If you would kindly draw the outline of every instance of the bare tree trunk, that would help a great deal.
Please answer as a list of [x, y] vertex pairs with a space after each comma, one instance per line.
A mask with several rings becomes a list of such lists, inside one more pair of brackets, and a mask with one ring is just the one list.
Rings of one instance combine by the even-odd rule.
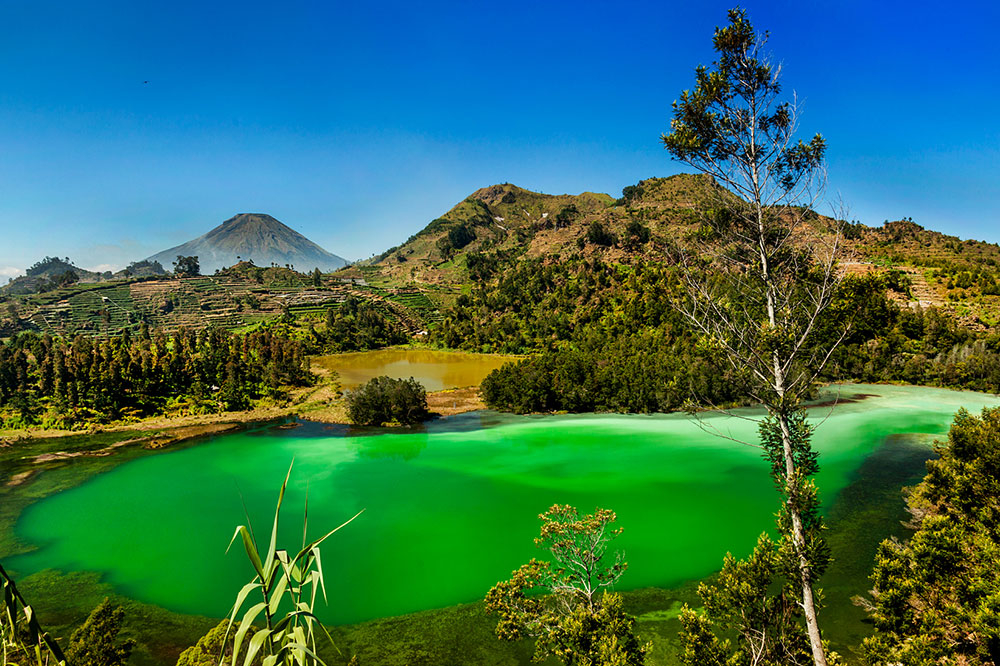
[[796, 488], [790, 486], [797, 483], [791, 445], [791, 435], [786, 415], [783, 409], [777, 416], [782, 435], [785, 472], [786, 491], [788, 495], [786, 505], [792, 525], [792, 536], [797, 558], [802, 592], [802, 606], [806, 622], [806, 627], [815, 666], [828, 666], [822, 642], [812, 584], [812, 575], [811, 566], [805, 553], [806, 540], [800, 512], [795, 504]]
[[[777, 417], [781, 431], [783, 455], [785, 466], [785, 478], [786, 506], [792, 526], [792, 539], [797, 559], [802, 595], [802, 605], [814, 666], [828, 666], [822, 642], [813, 590], [811, 565], [805, 552], [806, 540], [800, 512], [796, 502], [799, 480], [796, 471], [792, 448], [792, 441], [785, 402], [785, 376], [778, 352], [772, 352], [774, 391], [776, 397]], [[763, 205], [758, 198], [755, 203], [759, 236], [759, 247], [762, 275], [767, 292], [767, 316], [772, 329], [776, 325], [775, 296], [766, 248]], [[754, 187], [757, 192], [758, 177], [756, 168], [753, 172]]]

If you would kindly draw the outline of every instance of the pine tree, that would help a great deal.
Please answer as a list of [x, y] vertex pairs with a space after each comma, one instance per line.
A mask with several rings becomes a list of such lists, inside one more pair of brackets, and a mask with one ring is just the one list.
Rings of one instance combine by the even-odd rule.
[[72, 634], [67, 652], [67, 663], [76, 666], [124, 666], [128, 660], [136, 643], [133, 639], [119, 640], [124, 618], [124, 610], [119, 606], [113, 606], [107, 597], [92, 612], [83, 625]]

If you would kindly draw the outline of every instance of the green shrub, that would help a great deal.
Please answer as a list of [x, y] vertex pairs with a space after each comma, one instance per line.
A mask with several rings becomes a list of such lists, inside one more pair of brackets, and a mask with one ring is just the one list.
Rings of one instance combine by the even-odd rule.
[[614, 234], [609, 231], [600, 221], [594, 220], [588, 228], [586, 236], [587, 241], [595, 245], [608, 246], [613, 246], [617, 240]]
[[361, 425], [377, 426], [395, 421], [403, 425], [410, 425], [424, 421], [429, 417], [425, 388], [413, 378], [405, 379], [396, 379], [380, 375], [347, 394], [348, 416], [355, 423]]
[[124, 620], [124, 611], [121, 606], [113, 606], [107, 597], [92, 612], [83, 625], [73, 632], [66, 655], [68, 663], [74, 666], [123, 666], [128, 660], [136, 643], [135, 639], [118, 640]]
[[[229, 627], [229, 620], [224, 620], [198, 640], [196, 644], [186, 649], [180, 654], [176, 666], [218, 666], [222, 656], [222, 663], [232, 662], [233, 653], [234, 633], [239, 630], [240, 623], [236, 622], [233, 626], [233, 633], [227, 634]], [[246, 657], [246, 646], [243, 646], [237, 660], [241, 664]], [[262, 659], [260, 654], [251, 661], [252, 666], [260, 666]], [[254, 633], [260, 630], [256, 627], [252, 627], [250, 631]]]

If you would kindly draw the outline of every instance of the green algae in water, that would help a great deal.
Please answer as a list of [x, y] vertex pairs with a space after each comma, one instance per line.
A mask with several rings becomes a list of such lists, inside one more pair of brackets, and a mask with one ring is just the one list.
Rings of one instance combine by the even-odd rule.
[[[491, 585], [533, 556], [538, 514], [554, 503], [569, 503], [587, 511], [599, 506], [616, 509], [625, 532], [619, 540], [631, 566], [623, 581], [627, 587], [670, 586], [714, 572], [727, 550], [743, 556], [773, 520], [777, 499], [759, 450], [713, 435], [713, 429], [752, 442], [756, 426], [748, 420], [712, 415], [700, 425], [683, 415], [639, 416], [603, 415], [508, 417], [483, 413], [430, 423], [424, 431], [365, 435], [314, 425], [237, 434], [191, 448], [135, 460], [28, 508], [17, 526], [19, 538], [38, 545], [37, 551], [9, 562], [21, 574], [49, 568], [98, 572], [122, 594], [179, 612], [223, 616], [240, 588], [252, 575], [241, 550], [224, 551], [236, 524], [244, 523], [242, 496], [260, 534], [266, 535], [277, 489], [292, 458], [296, 463], [283, 514], [282, 539], [291, 548], [301, 542], [301, 508], [308, 492], [310, 533], [317, 535], [364, 508], [366, 513], [323, 545], [330, 604], [319, 613], [326, 622], [347, 623], [480, 599]], [[1000, 403], [995, 396], [925, 388], [853, 386], [844, 391], [878, 396], [838, 406], [817, 431], [816, 446], [822, 452], [819, 482], [827, 507], [887, 437], [910, 434], [929, 440], [946, 432], [954, 411], [963, 406], [971, 410]], [[813, 409], [816, 420], [828, 416], [827, 408]]]

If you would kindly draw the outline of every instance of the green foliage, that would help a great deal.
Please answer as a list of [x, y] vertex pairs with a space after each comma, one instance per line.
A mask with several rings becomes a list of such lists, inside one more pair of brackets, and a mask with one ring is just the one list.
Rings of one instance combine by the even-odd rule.
[[[483, 385], [483, 394], [490, 408], [516, 412], [575, 411], [655, 412], [682, 409], [687, 403], [724, 405], [743, 402], [735, 371], [720, 350], [703, 341], [670, 304], [683, 298], [674, 269], [644, 262], [618, 266], [575, 258], [553, 264], [538, 260], [496, 261], [496, 282], [480, 284], [444, 312], [444, 321], [430, 333], [434, 343], [474, 351], [541, 353], [495, 372]], [[887, 298], [885, 281], [875, 275], [844, 280], [823, 316], [815, 323], [807, 353], [817, 356], [836, 346], [821, 376], [822, 380], [871, 382], [898, 381], [996, 391], [1000, 388], [1000, 335], [979, 339], [937, 309], [899, 309]], [[735, 286], [716, 277], [719, 296], [731, 301], [736, 298]]]
[[58, 644], [40, 625], [34, 609], [27, 602], [18, 590], [13, 578], [0, 565], [0, 583], [2, 583], [2, 595], [0, 604], [0, 664], [14, 666], [66, 666], [66, 658]]
[[644, 245], [650, 241], [651, 235], [650, 229], [636, 220], [631, 220], [626, 227], [623, 244], [626, 249], [637, 249], [639, 246]]
[[[301, 549], [294, 555], [276, 546], [281, 506], [292, 469], [291, 464], [278, 496], [270, 538], [266, 551], [261, 551], [252, 530], [243, 524], [237, 527], [229, 546], [240, 538], [255, 574], [254, 579], [240, 590], [229, 617], [226, 633], [221, 643], [228, 644], [229, 630], [235, 630], [229, 663], [233, 666], [249, 666], [259, 659], [262, 666], [323, 666], [323, 662], [317, 654], [315, 636], [317, 627], [333, 642], [313, 612], [320, 591], [326, 601], [326, 593], [319, 546], [328, 538], [354, 520], [361, 512], [315, 540], [306, 542], [308, 505], [305, 511]], [[238, 618], [250, 595], [260, 595], [260, 600], [255, 602]], [[262, 619], [265, 625], [258, 630], [252, 624]], [[249, 641], [244, 648], [243, 642], [249, 635]]]
[[615, 245], [617, 240], [614, 234], [599, 220], [594, 220], [589, 226], [585, 237], [587, 241], [592, 244], [609, 247]]
[[322, 349], [327, 352], [342, 352], [367, 350], [405, 343], [408, 338], [396, 322], [390, 320], [371, 301], [363, 300], [355, 296], [349, 296], [339, 307], [327, 309], [325, 320], [325, 331], [319, 335]]
[[593, 611], [579, 605], [549, 632], [536, 639], [536, 650], [540, 649], [568, 666], [640, 666], [646, 663], [646, 655], [651, 648], [651, 644], [642, 644], [635, 632], [635, 619], [624, 611], [621, 596], [605, 591]]
[[[176, 666], [217, 666], [221, 663], [232, 662], [234, 655], [233, 649], [234, 637], [230, 632], [229, 621], [223, 620], [205, 635], [198, 639], [196, 644], [184, 650], [179, 656]], [[247, 645], [244, 645], [235, 660], [241, 664], [245, 662]], [[261, 666], [262, 657], [259, 653], [248, 666]], [[247, 633], [256, 633], [260, 628], [254, 627]], [[235, 631], [239, 631], [240, 623], [233, 625]]]
[[570, 666], [637, 666], [643, 664], [650, 646], [641, 644], [635, 634], [635, 619], [624, 612], [621, 596], [607, 592], [622, 576], [627, 566], [620, 551], [609, 556], [608, 545], [622, 532], [621, 528], [611, 528], [617, 517], [613, 511], [598, 508], [594, 514], [581, 515], [569, 505], [554, 505], [540, 517], [543, 525], [535, 544], [551, 553], [552, 561], [533, 560], [513, 572], [510, 580], [499, 582], [486, 596], [486, 612], [500, 616], [495, 633], [503, 640], [517, 640], [525, 636], [535, 638], [535, 660], [540, 661], [551, 656]]
[[555, 216], [554, 225], [555, 229], [561, 229], [569, 226], [580, 216], [580, 212], [575, 204], [571, 204], [562, 208], [559, 213]]
[[65, 259], [47, 256], [26, 269], [26, 275], [30, 277], [46, 274], [64, 273], [76, 270], [67, 256]]
[[758, 58], [762, 43], [743, 9], [729, 10], [729, 26], [716, 29], [713, 42], [718, 57], [713, 70], [701, 65], [696, 70], [696, 87], [692, 90], [685, 90], [673, 105], [674, 110], [670, 133], [660, 137], [665, 146], [675, 157], [709, 174], [731, 163], [752, 162], [756, 169], [767, 170], [771, 178], [786, 191], [790, 191], [822, 162], [825, 151], [825, 141], [817, 133], [808, 144], [788, 140], [795, 130], [794, 109], [789, 103], [775, 101], [781, 90], [776, 72], [770, 64]]
[[437, 246], [443, 257], [448, 258], [457, 250], [464, 248], [476, 238], [475, 234], [465, 223], [450, 227], [447, 234], [438, 241]]
[[699, 613], [685, 605], [681, 615], [682, 662], [694, 666], [726, 666], [730, 664], [758, 664], [772, 666], [808, 663], [811, 659], [808, 639], [801, 623], [802, 615], [797, 588], [784, 576], [789, 568], [776, 544], [765, 535], [761, 535], [753, 552], [745, 560], [738, 560], [729, 554], [725, 557], [722, 570], [714, 580], [699, 585], [698, 592], [705, 609]]
[[645, 193], [642, 184], [638, 184], [636, 185], [630, 185], [623, 188], [621, 198], [617, 200], [618, 205], [630, 204], [642, 198], [643, 194]]
[[68, 270], [63, 273], [55, 275], [53, 278], [56, 287], [66, 287], [76, 283], [80, 280], [78, 274], [73, 270]]
[[908, 504], [918, 530], [905, 544], [890, 539], [880, 544], [872, 577], [872, 601], [867, 603], [877, 633], [863, 642], [863, 657], [867, 664], [961, 664], [989, 666], [1000, 662], [1000, 409], [984, 409], [978, 418], [962, 410], [955, 417], [946, 445], [936, 447], [940, 457], [927, 463], [928, 475], [909, 497]]
[[136, 643], [133, 639], [118, 640], [124, 619], [124, 610], [119, 606], [113, 606], [108, 598], [105, 598], [92, 612], [84, 623], [72, 634], [66, 654], [68, 663], [74, 666], [124, 666], [128, 660]]
[[360, 425], [377, 426], [387, 423], [396, 422], [403, 425], [413, 425], [429, 418], [425, 388], [412, 377], [408, 379], [397, 379], [384, 376], [374, 378], [352, 391], [347, 392], [347, 413], [352, 422]]
[[464, 223], [453, 228], [449, 229], [447, 236], [450, 244], [453, 249], [459, 249], [463, 248], [475, 239], [475, 235]]
[[175, 276], [191, 277], [200, 275], [200, 265], [197, 256], [186, 256], [178, 255], [176, 261], [173, 262]]
[[683, 409], [695, 399], [714, 404], [731, 404], [740, 398], [734, 391], [728, 368], [721, 368], [706, 350], [697, 349], [688, 337], [673, 338], [655, 329], [644, 329], [637, 333], [603, 341], [597, 336], [581, 339], [578, 349], [559, 349], [507, 364], [486, 376], [481, 386], [482, 397], [490, 408], [518, 413], [561, 411], [578, 412], [606, 411], [630, 413], [668, 412]]
[[537, 259], [525, 259], [504, 265], [504, 270], [497, 270], [497, 282], [477, 285], [469, 295], [460, 297], [453, 307], [444, 312], [444, 320], [439, 327], [431, 332], [433, 341], [449, 347], [477, 351], [520, 353], [555, 349], [566, 343], [592, 334], [613, 339], [638, 328], [668, 325], [672, 330], [680, 320], [663, 297], [664, 292], [672, 291], [668, 269], [652, 264], [638, 264], [634, 266], [615, 266], [598, 260], [588, 261], [572, 258], [563, 262], [553, 263]]
[[278, 394], [283, 385], [305, 385], [310, 381], [304, 345], [263, 328], [240, 336], [215, 327], [198, 331], [181, 328], [170, 335], [144, 326], [135, 337], [127, 331], [114, 338], [91, 339], [78, 336], [69, 340], [25, 332], [0, 345], [0, 420], [9, 426], [41, 424], [52, 427], [71, 428], [84, 422], [106, 422], [165, 412], [182, 400], [205, 405], [208, 411], [228, 411], [244, 409], [261, 396]]
[[131, 262], [125, 269], [128, 275], [164, 275], [166, 272], [160, 262], [155, 260], [151, 261], [147, 260], [143, 260], [138, 262]]
[[[783, 498], [782, 508], [778, 515], [778, 542], [762, 534], [749, 558], [738, 560], [729, 554], [725, 557], [722, 570], [715, 581], [699, 585], [698, 592], [705, 608], [700, 613], [686, 607], [682, 615], [683, 661], [693, 666], [753, 663], [770, 665], [805, 664], [811, 661], [810, 642], [805, 629], [801, 601], [802, 579], [806, 575], [810, 585], [819, 580], [831, 561], [829, 548], [823, 535], [824, 528], [815, 486], [810, 479], [819, 471], [817, 455], [810, 445], [812, 429], [806, 420], [805, 410], [796, 409], [783, 417], [772, 415], [760, 423], [760, 436], [765, 458], [771, 463], [771, 475]], [[789, 441], [793, 471], [789, 474], [784, 445]], [[801, 521], [802, 529], [794, 530], [791, 523], [793, 515]], [[836, 655], [827, 654], [827, 663], [835, 663]]]

